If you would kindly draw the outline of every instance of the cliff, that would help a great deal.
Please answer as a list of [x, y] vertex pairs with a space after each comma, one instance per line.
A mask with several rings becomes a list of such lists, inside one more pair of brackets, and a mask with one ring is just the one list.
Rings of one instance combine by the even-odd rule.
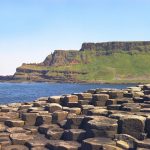
[[31, 81], [41, 81], [64, 82], [121, 82], [146, 82], [146, 80], [150, 80], [150, 48], [150, 41], [136, 41], [134, 42], [114, 42], [92, 43], [83, 43], [80, 50], [55, 50], [52, 54], [48, 55], [44, 61], [38, 64], [24, 64], [16, 69], [16, 72], [13, 77], [14, 80], [22, 81], [26, 80]]

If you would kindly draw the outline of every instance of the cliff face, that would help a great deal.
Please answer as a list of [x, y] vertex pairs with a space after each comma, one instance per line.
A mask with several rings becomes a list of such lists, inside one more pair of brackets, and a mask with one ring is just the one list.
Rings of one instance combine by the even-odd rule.
[[64, 50], [55, 50], [54, 53], [53, 53], [46, 57], [46, 58], [43, 63], [43, 65], [48, 66], [59, 66], [63, 65], [80, 63], [77, 59], [75, 59], [78, 55], [79, 57], [79, 51], [71, 50], [66, 51]]
[[141, 41], [139, 42], [111, 42], [95, 43], [83, 43], [82, 46], [81, 51], [90, 50], [106, 50], [104, 51], [113, 50], [111, 51], [120, 50], [126, 51], [137, 50], [141, 50], [142, 52], [143, 48], [145, 50], [150, 50], [150, 42], [148, 41]]
[[[150, 58], [150, 41], [141, 41], [139, 42], [114, 42], [92, 43], [83, 43], [80, 50], [56, 50], [51, 54], [47, 56], [45, 60], [41, 63], [37, 64], [24, 64], [16, 69], [16, 72], [13, 77], [14, 80], [18, 80], [41, 81], [68, 82], [77, 82], [83, 80], [87, 81], [108, 80], [122, 80], [123, 77], [125, 81], [129, 79], [131, 80], [137, 78], [138, 75], [141, 80], [150, 74], [150, 66], [149, 62]], [[144, 71], [144, 74], [140, 74], [141, 71]], [[143, 76], [141, 79], [141, 75]]]

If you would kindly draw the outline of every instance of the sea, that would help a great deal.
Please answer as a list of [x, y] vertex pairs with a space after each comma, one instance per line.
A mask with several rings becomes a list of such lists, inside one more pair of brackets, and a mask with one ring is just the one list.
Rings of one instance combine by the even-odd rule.
[[0, 83], [0, 104], [14, 103], [19, 102], [28, 102], [38, 99], [36, 98], [51, 96], [56, 96], [66, 94], [76, 93], [83, 92], [90, 89], [103, 88], [111, 88], [122, 89], [126, 88], [130, 86], [136, 86], [132, 84], [88, 84], [70, 83]]

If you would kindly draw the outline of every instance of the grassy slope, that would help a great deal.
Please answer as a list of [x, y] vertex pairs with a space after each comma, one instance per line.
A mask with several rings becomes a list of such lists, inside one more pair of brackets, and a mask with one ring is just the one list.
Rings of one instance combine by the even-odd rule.
[[[150, 81], [150, 53], [144, 52], [136, 53], [132, 54], [128, 54], [124, 52], [115, 53], [110, 55], [105, 55], [95, 56], [97, 52], [84, 51], [86, 52], [82, 52], [82, 55], [88, 60], [88, 64], [80, 64], [67, 66], [51, 67], [29, 66], [31, 65], [26, 66], [27, 68], [31, 68], [37, 70], [45, 69], [50, 70], [61, 70], [78, 71], [87, 72], [87, 74], [85, 75], [76, 75], [76, 78], [80, 80], [88, 81], [93, 82], [97, 81], [98, 82], [111, 82], [109, 83], [118, 82], [146, 82]], [[75, 59], [81, 59], [79, 56]], [[51, 75], [51, 72], [49, 72], [49, 75]], [[57, 74], [52, 73], [55, 75]]]

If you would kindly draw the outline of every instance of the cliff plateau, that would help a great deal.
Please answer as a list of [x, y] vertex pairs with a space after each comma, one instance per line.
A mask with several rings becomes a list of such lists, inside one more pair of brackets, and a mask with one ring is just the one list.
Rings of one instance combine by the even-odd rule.
[[24, 64], [16, 69], [16, 72], [13, 77], [13, 80], [18, 81], [36, 81], [65, 82], [107, 82], [111, 83], [124, 82], [122, 83], [129, 82], [146, 82], [150, 80], [150, 41], [137, 41], [133, 42], [114, 42], [92, 43], [83, 43], [80, 50], [55, 50], [52, 54], [48, 55], [44, 61], [38, 64]]

